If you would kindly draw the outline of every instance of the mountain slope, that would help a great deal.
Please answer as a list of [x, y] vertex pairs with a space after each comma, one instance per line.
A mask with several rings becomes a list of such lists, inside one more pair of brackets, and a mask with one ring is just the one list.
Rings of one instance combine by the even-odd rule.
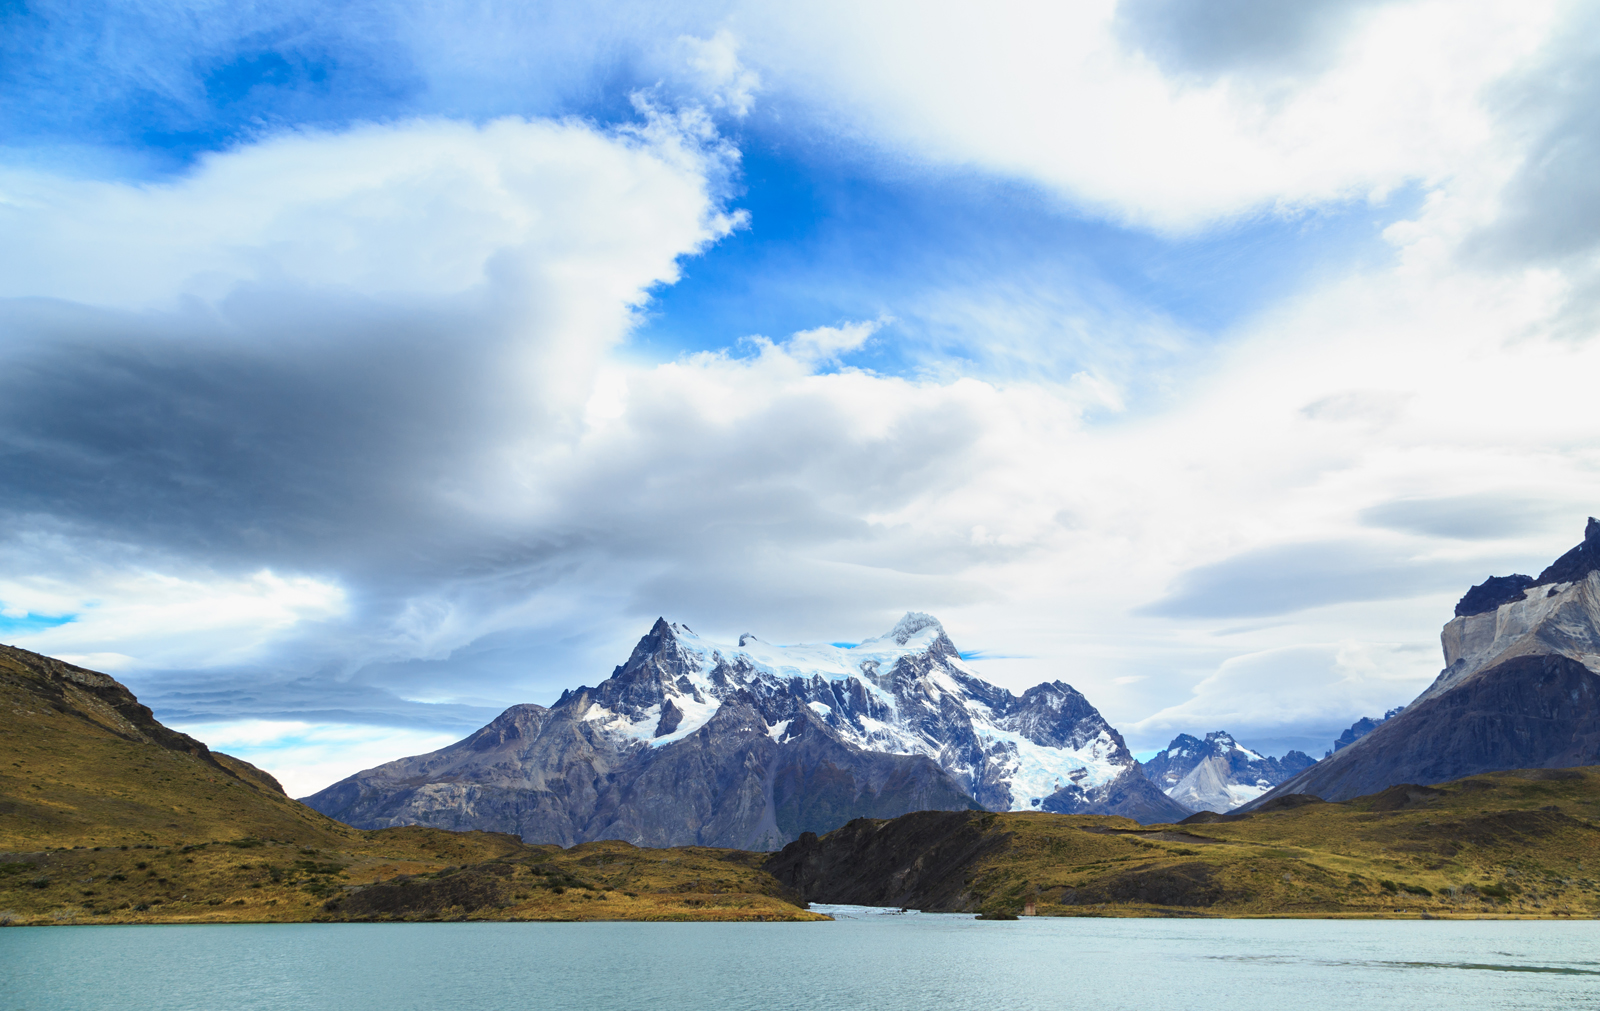
[[349, 831], [286, 797], [272, 776], [238, 759], [209, 750], [204, 744], [164, 726], [122, 685], [107, 675], [14, 647], [0, 645], [0, 848], [150, 843], [175, 839], [224, 839], [257, 836], [328, 842]]
[[980, 807], [1058, 811], [1112, 811], [1161, 821], [1188, 813], [1145, 782], [1121, 738], [1079, 693], [1060, 681], [1036, 686], [1019, 697], [981, 680], [965, 665], [937, 620], [911, 613], [888, 634], [855, 646], [772, 646], [746, 634], [736, 644], [708, 641], [683, 626], [659, 621], [604, 683], [567, 692], [551, 707], [515, 706], [465, 741], [431, 754], [404, 759], [350, 777], [305, 800], [314, 808], [358, 826], [418, 824], [515, 832], [527, 840], [565, 844], [615, 837], [641, 845], [711, 845], [772, 849], [805, 831], [826, 831], [855, 817]]
[[1037, 915], [1084, 916], [1416, 916], [1442, 918], [1593, 916], [1600, 914], [1600, 883], [1595, 879], [1594, 856], [1600, 846], [1600, 768], [1491, 773], [1435, 788], [1406, 784], [1342, 803], [1290, 803], [1252, 814], [1202, 815], [1185, 825], [1143, 827], [1122, 818], [1048, 817], [1027, 813], [923, 812], [888, 821], [858, 819], [823, 837], [805, 836], [767, 859], [763, 867], [807, 901], [909, 907], [929, 911], [979, 911], [992, 916]]
[[1240, 745], [1225, 730], [1207, 734], [1203, 741], [1182, 733], [1144, 765], [1144, 774], [1172, 799], [1194, 811], [1228, 811], [1260, 796], [1276, 785], [1314, 764], [1314, 760], [1300, 751], [1290, 751], [1282, 760], [1259, 754]]
[[1333, 801], [1370, 793], [1400, 782], [1436, 783], [1482, 772], [1514, 768], [1556, 768], [1600, 763], [1600, 603], [1600, 523], [1590, 517], [1583, 541], [1538, 576], [1494, 577], [1467, 593], [1441, 635], [1447, 667], [1416, 700], [1369, 732], [1257, 801], [1291, 793], [1306, 793]]

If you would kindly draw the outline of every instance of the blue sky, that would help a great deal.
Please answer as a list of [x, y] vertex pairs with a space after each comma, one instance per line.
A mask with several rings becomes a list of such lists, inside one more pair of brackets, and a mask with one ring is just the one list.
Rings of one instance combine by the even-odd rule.
[[1248, 0], [1103, 0], [971, 10], [952, 5], [372, 3], [9, 4], [0, 9], [0, 510], [0, 631], [21, 645], [115, 672], [167, 719], [269, 768], [306, 793], [361, 767], [454, 740], [501, 709], [604, 677], [659, 614], [717, 634], [757, 633], [769, 641], [852, 641], [880, 633], [907, 609], [935, 612], [985, 676], [1015, 689], [1060, 677], [1085, 692], [1140, 751], [1223, 728], [1257, 749], [1320, 751], [1344, 725], [1409, 700], [1438, 670], [1437, 632], [1465, 587], [1494, 572], [1535, 571], [1576, 541], [1600, 494], [1585, 376], [1595, 367], [1600, 215], [1586, 153], [1595, 146], [1593, 16], [1581, 5], [1330, 0], [1287, 7]]

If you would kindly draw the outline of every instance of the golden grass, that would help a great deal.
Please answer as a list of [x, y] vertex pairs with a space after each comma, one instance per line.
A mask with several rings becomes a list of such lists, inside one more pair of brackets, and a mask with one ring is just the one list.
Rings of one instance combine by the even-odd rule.
[[766, 855], [704, 848], [645, 850], [620, 842], [595, 842], [574, 847], [530, 846], [503, 834], [407, 828], [362, 832], [341, 848], [318, 849], [285, 841], [239, 840], [178, 846], [101, 847], [0, 855], [0, 921], [11, 924], [296, 922], [366, 920], [632, 920], [761, 921], [825, 919], [788, 902], [776, 882], [756, 866]]
[[823, 920], [791, 903], [775, 880], [758, 868], [765, 855], [701, 848], [646, 851], [615, 841], [568, 848], [527, 845], [511, 835], [412, 828], [361, 831], [334, 821], [283, 795], [243, 762], [213, 755], [233, 776], [197, 756], [128, 738], [129, 728], [109, 707], [69, 684], [64, 701], [41, 694], [35, 674], [0, 651], [0, 924], [283, 921], [364, 919], [629, 920]]
[[[646, 851], [615, 841], [567, 848], [527, 845], [508, 835], [415, 828], [360, 831], [338, 823], [280, 794], [257, 771], [222, 754], [221, 769], [193, 755], [134, 740], [116, 712], [69, 684], [60, 700], [40, 693], [29, 669], [0, 651], [0, 923], [211, 922], [377, 919], [613, 920], [821, 920], [798, 907], [760, 864], [767, 855], [694, 847]], [[1022, 912], [1030, 901], [1044, 915], [1587, 917], [1600, 913], [1600, 769], [1478, 775], [1435, 790], [1394, 790], [1345, 804], [1316, 804], [1216, 824], [1142, 827], [1123, 818], [1026, 814], [985, 815], [986, 831], [1008, 834], [1007, 846], [967, 871], [971, 907], [1002, 914]]]
[[1140, 826], [1124, 819], [1018, 814], [995, 815], [988, 831], [1010, 833], [1009, 845], [973, 868], [967, 886], [976, 906], [991, 912], [1018, 913], [1032, 900], [1039, 915], [1188, 915], [1215, 916], [1515, 918], [1594, 917], [1600, 909], [1600, 768], [1489, 773], [1435, 788], [1398, 788], [1343, 804], [1318, 804], [1264, 813], [1236, 821], [1184, 826]]

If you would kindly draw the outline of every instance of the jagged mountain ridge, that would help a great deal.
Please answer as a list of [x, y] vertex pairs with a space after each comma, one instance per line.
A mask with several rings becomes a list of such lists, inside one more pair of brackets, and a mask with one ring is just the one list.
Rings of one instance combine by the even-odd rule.
[[1583, 542], [1546, 568], [1536, 580], [1525, 576], [1493, 577], [1467, 591], [1440, 635], [1446, 665], [1434, 682], [1404, 709], [1352, 743], [1247, 806], [1254, 807], [1291, 792], [1311, 794], [1330, 800], [1343, 800], [1402, 783], [1441, 783], [1477, 773], [1523, 768], [1560, 768], [1600, 763], [1600, 543], [1600, 521], [1590, 517]]
[[714, 642], [661, 619], [604, 683], [566, 691], [552, 707], [515, 706], [479, 732], [449, 748], [362, 772], [305, 799], [314, 808], [359, 826], [414, 824], [515, 832], [529, 841], [562, 843], [617, 837], [641, 845], [697, 844], [773, 849], [807, 831], [825, 832], [858, 816], [887, 817], [913, 810], [974, 808], [1125, 814], [1150, 820], [1170, 820], [1188, 813], [1145, 781], [1121, 737], [1077, 691], [1060, 681], [1038, 685], [1019, 696], [982, 680], [964, 662], [936, 619], [912, 612], [885, 635], [849, 648], [829, 645], [773, 646], [746, 634], [735, 644]]
[[1300, 751], [1290, 751], [1281, 759], [1263, 755], [1241, 745], [1226, 731], [1207, 733], [1204, 741], [1183, 733], [1143, 765], [1144, 774], [1170, 798], [1193, 810], [1223, 813], [1255, 799], [1273, 787], [1315, 763], [1314, 759]]
[[1355, 721], [1350, 727], [1345, 729], [1335, 741], [1324, 757], [1329, 755], [1346, 747], [1375, 730], [1378, 726], [1402, 712], [1405, 707], [1401, 706], [1386, 711], [1382, 717], [1362, 717]]

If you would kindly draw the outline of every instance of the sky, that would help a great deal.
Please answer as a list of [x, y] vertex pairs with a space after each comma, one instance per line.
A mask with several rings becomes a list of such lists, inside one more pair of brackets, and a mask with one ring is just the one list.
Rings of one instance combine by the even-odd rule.
[[982, 676], [1014, 690], [1057, 678], [1081, 690], [1144, 756], [1179, 734], [1226, 730], [1259, 750], [1324, 752], [1344, 726], [1411, 700], [1442, 667], [1437, 634], [1465, 589], [1492, 574], [1535, 573], [1576, 542], [1600, 503], [1600, 172], [1600, 19], [1593, 5], [1533, 0], [1089, 0], [1061, 3], [546, 3], [13, 0], [0, 6], [0, 640], [115, 674], [167, 723], [270, 770], [302, 796], [360, 769], [456, 741], [502, 710], [605, 678], [659, 615], [714, 637], [751, 632], [770, 642], [861, 641], [913, 610], [935, 613]]

